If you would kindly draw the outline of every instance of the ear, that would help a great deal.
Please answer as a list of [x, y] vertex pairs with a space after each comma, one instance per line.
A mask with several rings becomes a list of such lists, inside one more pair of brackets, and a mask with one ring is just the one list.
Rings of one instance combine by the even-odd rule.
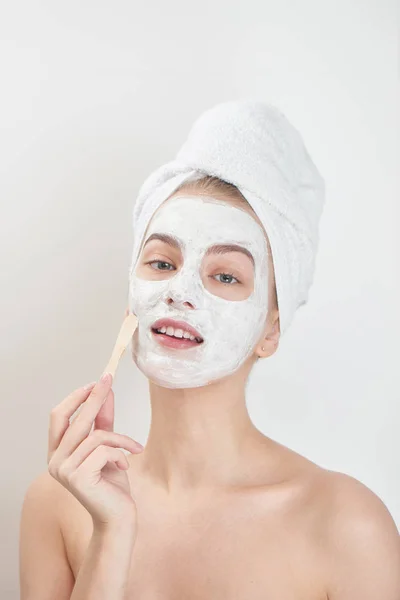
[[276, 350], [278, 346], [280, 337], [279, 311], [274, 309], [268, 317], [265, 331], [263, 335], [257, 345], [255, 349], [255, 353], [258, 358], [265, 358], [272, 355]]

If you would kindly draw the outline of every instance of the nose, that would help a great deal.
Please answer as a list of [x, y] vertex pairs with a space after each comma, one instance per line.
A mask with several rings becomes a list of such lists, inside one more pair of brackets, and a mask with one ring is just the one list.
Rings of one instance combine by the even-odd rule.
[[169, 305], [179, 305], [184, 306], [188, 308], [193, 309], [195, 308], [192, 303], [188, 301], [180, 302], [174, 301], [171, 297], [167, 298], [166, 303]]
[[201, 286], [191, 272], [186, 272], [183, 270], [170, 280], [164, 295], [164, 300], [167, 305], [191, 310], [200, 308], [201, 300]]
[[185, 307], [190, 309], [194, 309], [195, 307], [194, 301], [192, 300], [185, 299], [184, 294], [173, 291], [175, 292], [168, 291], [166, 295], [165, 300], [166, 304], [169, 305], [177, 306], [178, 308]]

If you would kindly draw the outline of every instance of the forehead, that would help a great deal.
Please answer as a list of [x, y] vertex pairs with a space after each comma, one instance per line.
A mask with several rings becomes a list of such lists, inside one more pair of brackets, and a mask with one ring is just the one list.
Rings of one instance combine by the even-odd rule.
[[170, 233], [185, 242], [190, 240], [194, 245], [208, 243], [233, 242], [240, 243], [245, 246], [257, 246], [261, 248], [266, 242], [265, 233], [263, 229], [249, 213], [220, 199], [209, 196], [184, 195], [171, 197], [162, 204], [153, 216], [148, 227], [146, 238], [153, 233]]

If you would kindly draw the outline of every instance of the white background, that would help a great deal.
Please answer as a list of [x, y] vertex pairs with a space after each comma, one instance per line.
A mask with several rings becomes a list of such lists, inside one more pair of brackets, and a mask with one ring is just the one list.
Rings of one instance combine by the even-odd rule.
[[[254, 423], [266, 434], [322, 466], [350, 474], [371, 488], [385, 503], [400, 527], [399, 358], [399, 93], [396, 3], [389, 0], [295, 0], [230, 2], [223, 0], [192, 2], [60, 1], [2, 1], [0, 21], [0, 76], [1, 321], [2, 429], [1, 437], [2, 493], [1, 599], [18, 599], [18, 537], [20, 510], [25, 491], [31, 480], [46, 468], [49, 410], [73, 389], [99, 377], [108, 360], [121, 323], [128, 296], [128, 274], [132, 242], [131, 211], [139, 186], [152, 170], [174, 157], [196, 116], [219, 101], [255, 96], [277, 105], [299, 130], [327, 185], [327, 201], [321, 221], [321, 239], [314, 282], [308, 304], [298, 311], [276, 354], [258, 365], [248, 389], [248, 407]], [[115, 379], [116, 409], [115, 430], [146, 442], [150, 416], [146, 380], [125, 353]]]

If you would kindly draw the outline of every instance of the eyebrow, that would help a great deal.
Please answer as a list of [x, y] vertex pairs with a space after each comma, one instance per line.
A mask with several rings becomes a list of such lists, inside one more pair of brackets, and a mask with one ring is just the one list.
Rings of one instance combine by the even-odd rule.
[[[217, 254], [225, 254], [231, 252], [239, 252], [247, 256], [251, 261], [254, 267], [255, 263], [254, 258], [250, 251], [243, 247], [237, 244], [216, 244], [211, 247], [206, 251], [206, 255]], [[180, 249], [181, 245], [179, 241], [176, 237], [166, 234], [153, 233], [146, 241], [144, 247], [152, 240], [158, 240], [165, 243], [170, 246], [176, 249]]]
[[144, 248], [150, 241], [155, 240], [159, 240], [174, 248], [179, 249], [181, 248], [181, 245], [176, 237], [170, 235], [164, 234], [155, 233], [151, 235], [150, 235], [148, 239], [146, 241], [143, 247]]
[[206, 255], [217, 254], [225, 254], [231, 252], [239, 252], [247, 256], [251, 261], [254, 267], [255, 264], [253, 256], [250, 251], [243, 247], [239, 245], [235, 244], [218, 244], [213, 246], [206, 251]]

